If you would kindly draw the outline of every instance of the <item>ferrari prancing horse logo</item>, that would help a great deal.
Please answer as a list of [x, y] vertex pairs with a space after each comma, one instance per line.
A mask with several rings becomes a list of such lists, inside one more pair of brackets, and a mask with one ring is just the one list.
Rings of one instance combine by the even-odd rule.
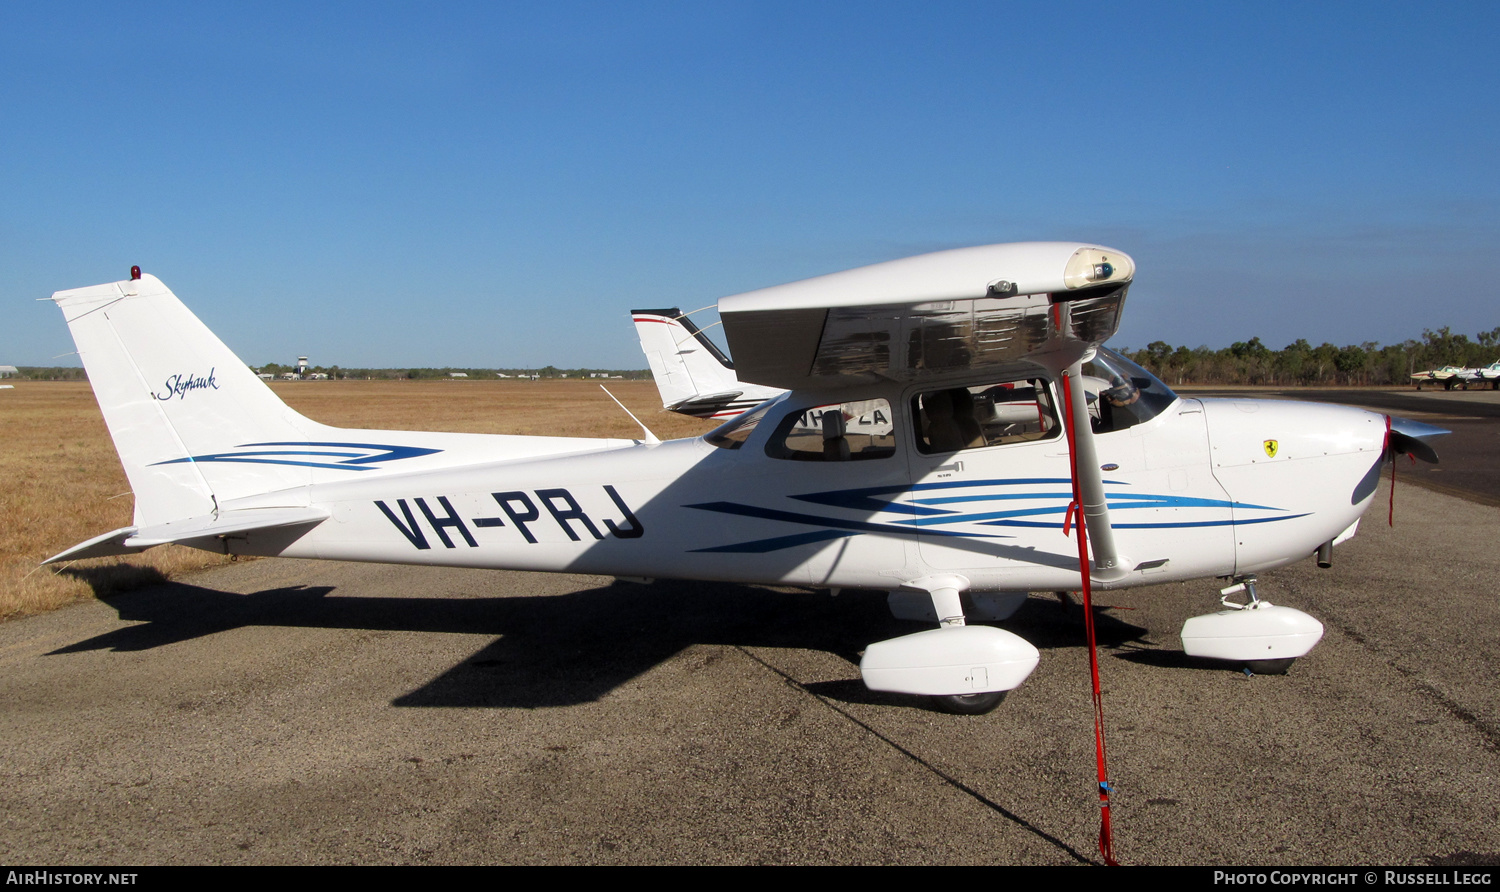
[[1274, 439], [1268, 439], [1263, 442], [1264, 450], [1268, 457], [1274, 458], [1278, 451], [1278, 441]]

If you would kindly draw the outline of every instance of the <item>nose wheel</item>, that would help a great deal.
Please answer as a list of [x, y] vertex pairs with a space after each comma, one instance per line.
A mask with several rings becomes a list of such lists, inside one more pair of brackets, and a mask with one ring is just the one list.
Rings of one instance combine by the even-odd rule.
[[1253, 660], [1244, 662], [1244, 666], [1251, 674], [1260, 675], [1286, 675], [1296, 658], [1283, 658], [1281, 659]]
[[963, 715], [980, 715], [988, 713], [997, 708], [1004, 699], [1008, 691], [992, 691], [979, 693], [935, 696], [932, 700], [937, 708], [947, 713]]

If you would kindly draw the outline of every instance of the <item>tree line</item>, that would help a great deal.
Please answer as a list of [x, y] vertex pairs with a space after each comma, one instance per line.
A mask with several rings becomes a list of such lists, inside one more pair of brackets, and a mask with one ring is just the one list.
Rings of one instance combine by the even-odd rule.
[[1374, 341], [1341, 347], [1326, 342], [1316, 347], [1301, 338], [1279, 351], [1268, 348], [1258, 336], [1222, 349], [1175, 347], [1163, 341], [1150, 342], [1144, 349], [1120, 351], [1170, 385], [1239, 384], [1294, 386], [1408, 384], [1411, 373], [1448, 366], [1479, 368], [1500, 360], [1500, 327], [1478, 334], [1474, 340], [1445, 328], [1424, 331], [1421, 339], [1383, 346]]

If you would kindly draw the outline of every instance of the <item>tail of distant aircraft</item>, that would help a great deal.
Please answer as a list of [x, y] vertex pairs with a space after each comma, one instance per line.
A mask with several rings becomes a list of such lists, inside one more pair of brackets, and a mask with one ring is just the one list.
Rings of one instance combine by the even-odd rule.
[[630, 312], [665, 408], [684, 414], [706, 418], [727, 418], [736, 416], [783, 391], [777, 389], [739, 382], [731, 361], [679, 308], [639, 309]]

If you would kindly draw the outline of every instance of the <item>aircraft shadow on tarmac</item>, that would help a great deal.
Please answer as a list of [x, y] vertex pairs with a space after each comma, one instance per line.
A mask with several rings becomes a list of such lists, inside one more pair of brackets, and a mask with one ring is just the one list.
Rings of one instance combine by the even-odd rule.
[[1114, 655], [1121, 660], [1153, 668], [1221, 672], [1245, 672], [1244, 663], [1231, 661], [1189, 656], [1181, 650], [1167, 649], [1142, 648], [1137, 650], [1130, 650]]
[[[858, 679], [859, 654], [869, 643], [901, 635], [924, 626], [891, 618], [882, 592], [847, 592], [840, 596], [733, 584], [661, 581], [650, 584], [617, 583], [562, 595], [455, 598], [331, 596], [332, 586], [288, 587], [242, 595], [181, 583], [169, 583], [103, 598], [126, 621], [138, 623], [55, 650], [54, 655], [99, 650], [142, 651], [250, 626], [497, 635], [489, 646], [393, 702], [400, 706], [553, 708], [592, 701], [693, 645], [823, 650], [850, 662], [850, 680], [809, 685], [814, 692], [842, 702], [893, 702], [915, 699], [869, 692]], [[1005, 626], [1042, 649], [1082, 647], [1084, 640], [1081, 608], [1034, 596]], [[1096, 630], [1102, 646], [1140, 645], [1147, 631], [1096, 607]]]

